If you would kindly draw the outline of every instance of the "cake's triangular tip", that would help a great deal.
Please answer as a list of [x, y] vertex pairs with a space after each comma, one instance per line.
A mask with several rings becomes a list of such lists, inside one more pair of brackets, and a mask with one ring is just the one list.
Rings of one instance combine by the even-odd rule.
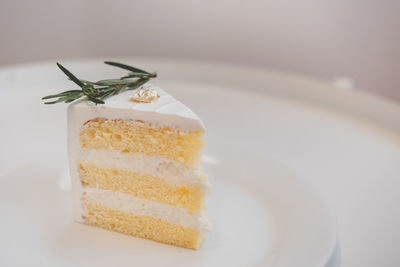
[[188, 119], [198, 121], [199, 125], [202, 129], [206, 129], [205, 128], [204, 124], [199, 116], [190, 108], [185, 104], [179, 100], [173, 95], [162, 88], [152, 84], [146, 84], [145, 87], [154, 89], [155, 90], [160, 93], [160, 99], [162, 95], [167, 100], [165, 104], [157, 110], [157, 112], [161, 111], [168, 112], [172, 113], [178, 116], [187, 118]]

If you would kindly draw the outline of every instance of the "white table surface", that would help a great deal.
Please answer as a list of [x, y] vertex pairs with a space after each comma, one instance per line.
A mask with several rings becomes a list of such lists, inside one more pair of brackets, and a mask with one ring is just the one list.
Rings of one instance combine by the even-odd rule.
[[[290, 106], [296, 105], [295, 115], [304, 118], [287, 126], [287, 135], [274, 136], [274, 126], [272, 123], [269, 132], [258, 134], [266, 134], [270, 137], [268, 142], [262, 145], [267, 148], [260, 152], [286, 166], [313, 185], [326, 199], [337, 217], [340, 245], [328, 266], [338, 266], [339, 257], [343, 267], [400, 266], [400, 210], [396, 207], [400, 200], [400, 106], [355, 90], [345, 90], [333, 87], [327, 84], [302, 77], [265, 70], [207, 63], [140, 59], [125, 59], [124, 62], [132, 62], [150, 70], [154, 69], [163, 74], [157, 83], [172, 85], [174, 80], [199, 84], [211, 88], [215, 86], [238, 90], [251, 94], [261, 94], [271, 98], [271, 104], [279, 102], [282, 106], [289, 102], [287, 114], [275, 120], [281, 121], [294, 116]], [[12, 90], [14, 81], [22, 76], [30, 80], [33, 88], [39, 88], [46, 83], [60, 82], [61, 76], [38, 77], [32, 76], [27, 66], [19, 68], [10, 68], [0, 71], [0, 90]], [[65, 62], [84, 77], [85, 67], [91, 61], [82, 62]], [[57, 72], [52, 63], [35, 65], [45, 73]], [[248, 146], [259, 146], [258, 142], [248, 142]], [[270, 117], [274, 114], [262, 114]]]

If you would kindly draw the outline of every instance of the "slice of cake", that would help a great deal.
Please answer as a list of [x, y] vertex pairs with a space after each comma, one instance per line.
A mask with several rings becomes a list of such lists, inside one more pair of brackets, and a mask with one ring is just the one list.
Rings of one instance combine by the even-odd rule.
[[209, 227], [206, 211], [206, 195], [210, 187], [201, 166], [201, 157], [203, 145], [204, 126], [199, 118], [186, 106], [158, 87], [145, 83], [136, 90], [121, 90], [109, 97], [101, 99], [102, 105], [86, 99], [77, 100], [68, 106], [68, 143], [70, 168], [73, 190], [74, 219], [79, 222], [130, 235], [186, 248], [198, 249]]

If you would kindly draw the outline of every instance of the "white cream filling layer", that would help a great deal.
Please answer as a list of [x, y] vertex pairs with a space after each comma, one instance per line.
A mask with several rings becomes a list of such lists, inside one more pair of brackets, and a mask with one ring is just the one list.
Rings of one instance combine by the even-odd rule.
[[124, 169], [147, 174], [163, 179], [172, 184], [179, 185], [185, 183], [189, 183], [198, 185], [205, 191], [207, 191], [209, 187], [209, 183], [205, 179], [205, 174], [200, 170], [187, 165], [169, 159], [164, 157], [148, 156], [137, 153], [132, 154], [130, 153], [123, 153], [119, 151], [104, 150], [86, 149], [81, 148], [78, 153], [78, 162], [85, 164], [92, 163], [103, 168], [111, 168]]
[[[208, 232], [210, 229], [210, 224], [207, 215], [203, 214], [191, 214], [186, 210], [180, 207], [176, 207], [161, 203], [138, 198], [131, 195], [93, 188], [85, 188], [87, 198], [101, 205], [114, 209], [138, 215], [150, 216], [153, 217], [163, 219], [173, 224], [179, 225], [186, 228], [190, 228], [202, 232]], [[83, 207], [83, 211], [86, 212], [85, 207]]]

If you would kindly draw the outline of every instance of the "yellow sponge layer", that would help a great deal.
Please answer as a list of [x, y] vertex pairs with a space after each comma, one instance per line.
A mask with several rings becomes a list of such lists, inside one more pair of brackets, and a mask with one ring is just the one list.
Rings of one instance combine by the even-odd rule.
[[192, 184], [186, 184], [179, 186], [171, 184], [162, 179], [146, 174], [138, 173], [130, 170], [109, 168], [102, 168], [90, 163], [88, 164], [80, 164], [78, 170], [82, 184], [85, 186], [129, 194], [141, 198], [181, 207], [195, 212], [200, 211], [203, 207], [206, 192], [202, 191], [199, 186]]
[[128, 153], [141, 153], [151, 156], [163, 156], [181, 162], [196, 166], [200, 165], [200, 159], [203, 142], [202, 138], [204, 133], [202, 130], [195, 131], [191, 131], [180, 129], [175, 129], [168, 127], [154, 127], [149, 124], [142, 121], [126, 120], [112, 120], [101, 118], [96, 118], [85, 123], [80, 133], [80, 140], [82, 148], [116, 150]]
[[178, 225], [172, 224], [165, 220], [148, 216], [137, 215], [109, 208], [93, 202], [84, 201], [84, 208], [89, 212], [82, 216], [85, 224], [91, 225], [133, 236], [144, 238], [164, 243], [181, 247], [193, 249], [198, 249], [204, 237], [201, 233], [193, 229], [183, 227]]

